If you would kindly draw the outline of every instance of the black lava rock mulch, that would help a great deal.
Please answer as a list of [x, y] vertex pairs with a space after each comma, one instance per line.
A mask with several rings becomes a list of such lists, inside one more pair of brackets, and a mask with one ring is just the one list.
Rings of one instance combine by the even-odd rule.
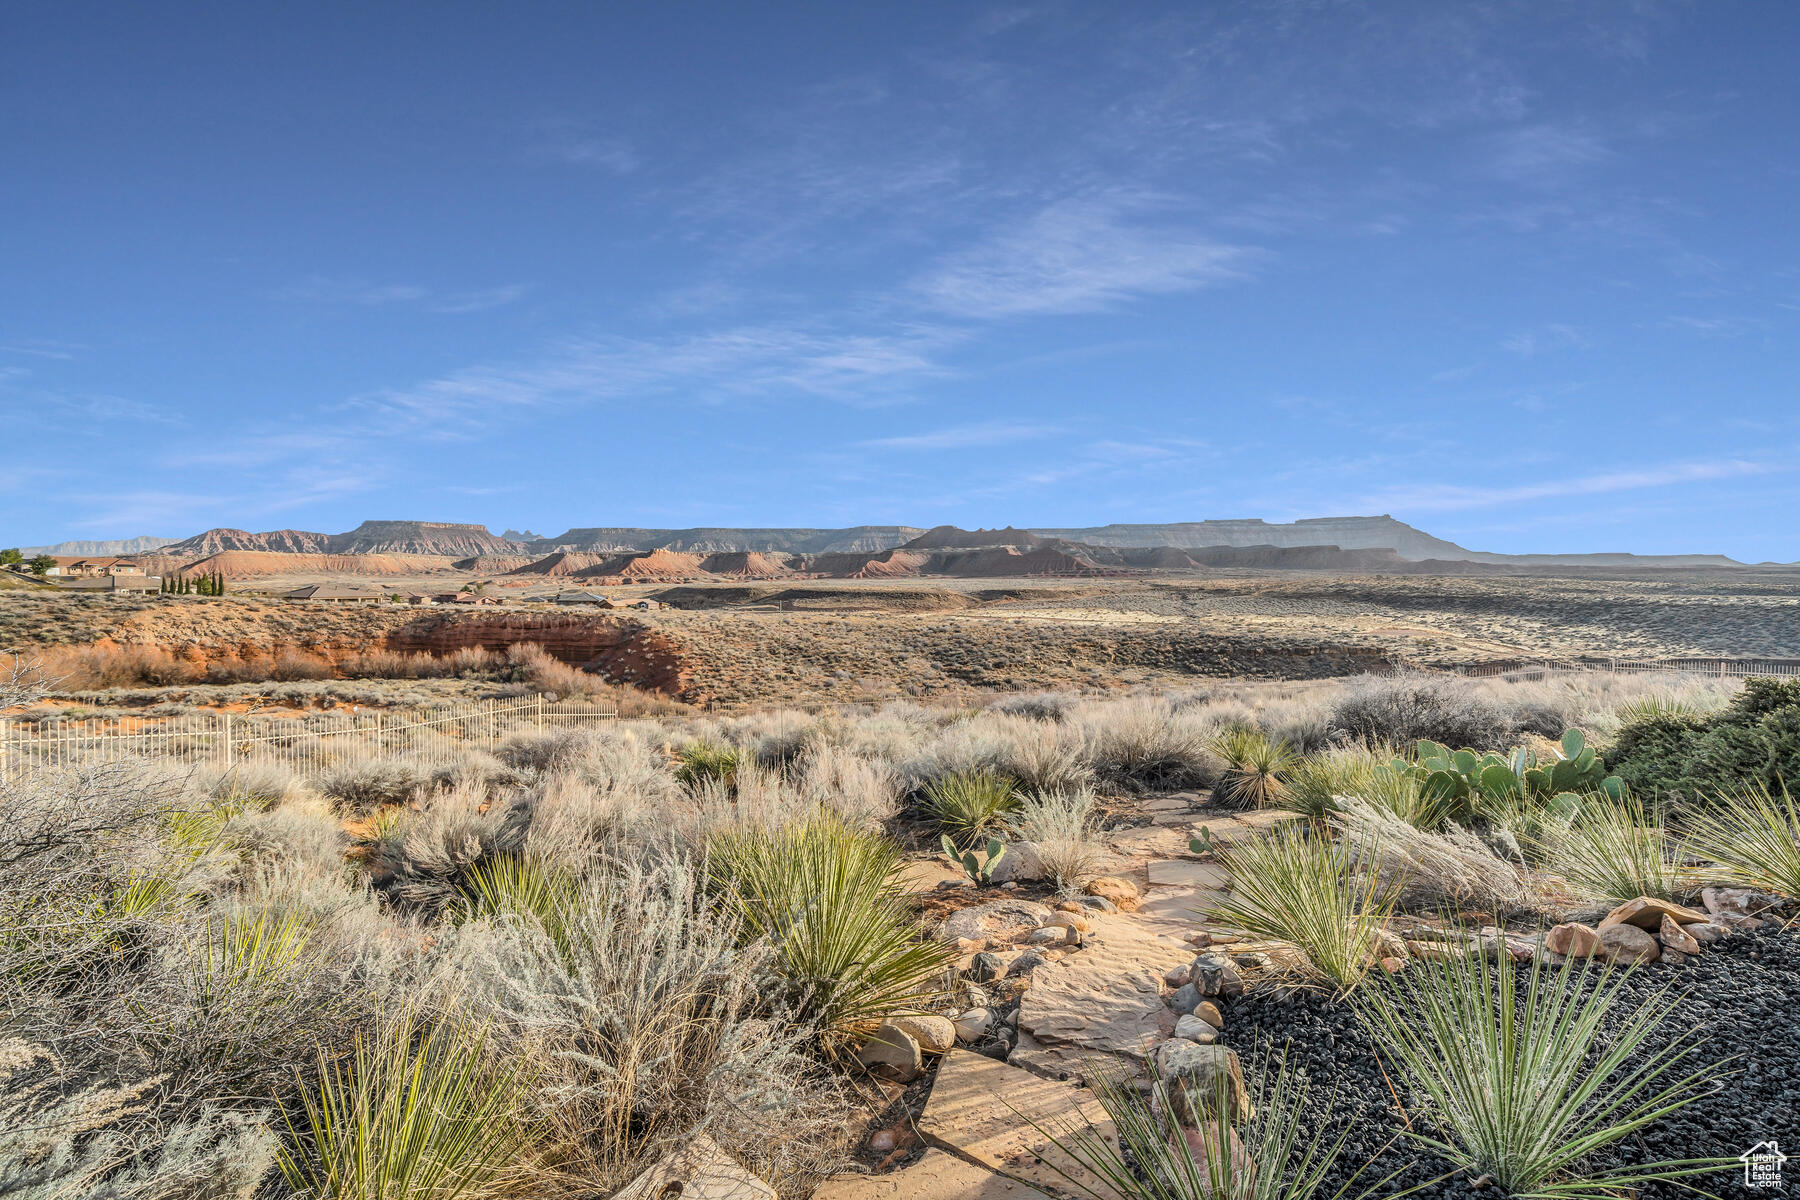
[[[1663, 1055], [1701, 1039], [1700, 1050], [1668, 1083], [1707, 1062], [1735, 1057], [1732, 1072], [1716, 1089], [1653, 1126], [1603, 1152], [1612, 1165], [1715, 1156], [1734, 1158], [1763, 1140], [1775, 1139], [1795, 1160], [1785, 1188], [1800, 1196], [1800, 972], [1800, 933], [1765, 930], [1732, 937], [1683, 965], [1642, 967], [1624, 983], [1619, 1005], [1623, 1010], [1664, 987], [1681, 996], [1671, 1016], [1639, 1050], [1639, 1055]], [[1372, 1163], [1346, 1194], [1354, 1196], [1397, 1169], [1400, 1173], [1376, 1194], [1396, 1193], [1454, 1171], [1451, 1165], [1405, 1139], [1395, 1095], [1415, 1109], [1405, 1083], [1390, 1063], [1386, 1074], [1352, 1008], [1315, 993], [1243, 996], [1226, 1009], [1226, 1041], [1252, 1065], [1285, 1046], [1290, 1066], [1304, 1067], [1313, 1082], [1310, 1097], [1319, 1137], [1329, 1140], [1349, 1131], [1338, 1167], [1319, 1194], [1328, 1197], [1364, 1163]], [[1455, 1174], [1414, 1194], [1425, 1197], [1500, 1200], [1501, 1189]], [[1720, 1197], [1769, 1196], [1769, 1190], [1747, 1191], [1738, 1172], [1687, 1181]], [[1675, 1185], [1657, 1183], [1635, 1192], [1635, 1200], [1672, 1200], [1694, 1194]]]

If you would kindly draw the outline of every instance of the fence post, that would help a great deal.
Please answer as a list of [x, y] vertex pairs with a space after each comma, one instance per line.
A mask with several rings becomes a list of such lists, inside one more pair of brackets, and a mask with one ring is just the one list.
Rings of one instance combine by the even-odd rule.
[[224, 748], [225, 752], [225, 764], [228, 768], [233, 765], [234, 757], [234, 747], [232, 737], [232, 715], [227, 711], [222, 716]]
[[544, 728], [544, 697], [541, 692], [536, 695], [535, 711], [536, 717], [536, 730], [541, 735]]

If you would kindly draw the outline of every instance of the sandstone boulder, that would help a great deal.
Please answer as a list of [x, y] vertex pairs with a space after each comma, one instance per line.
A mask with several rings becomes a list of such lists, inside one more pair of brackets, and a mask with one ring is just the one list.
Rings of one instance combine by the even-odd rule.
[[1706, 922], [1709, 914], [1662, 900], [1641, 895], [1613, 909], [1599, 924], [1600, 929], [1623, 924], [1656, 931], [1665, 917], [1671, 918], [1679, 924]]
[[1601, 927], [1598, 933], [1604, 957], [1609, 961], [1623, 965], [1654, 962], [1660, 958], [1660, 947], [1655, 937], [1645, 930], [1633, 924], [1615, 924]]
[[1698, 954], [1701, 949], [1700, 943], [1671, 917], [1665, 916], [1662, 921], [1657, 936], [1665, 950], [1673, 950], [1689, 955]]
[[874, 1073], [901, 1083], [908, 1083], [918, 1078], [923, 1068], [921, 1045], [911, 1034], [890, 1021], [881, 1025], [865, 1045], [858, 1051], [857, 1058], [860, 1064]]
[[1580, 923], [1564, 923], [1552, 927], [1545, 936], [1545, 947], [1553, 953], [1576, 958], [1590, 958], [1600, 953], [1602, 949], [1600, 937], [1594, 929]]
[[1167, 1083], [1174, 1117], [1183, 1126], [1197, 1127], [1204, 1121], [1206, 1113], [1217, 1103], [1225, 1104], [1233, 1123], [1246, 1120], [1253, 1115], [1244, 1084], [1241, 1065], [1235, 1050], [1219, 1045], [1202, 1045], [1180, 1039], [1164, 1042], [1156, 1048], [1154, 1059], [1160, 1075]]
[[1134, 911], [1141, 902], [1140, 890], [1130, 880], [1114, 876], [1103, 876], [1088, 881], [1084, 888], [1085, 893], [1108, 901], [1124, 912]]
[[1046, 905], [1025, 899], [1007, 898], [959, 910], [946, 918], [939, 932], [940, 941], [953, 942], [958, 938], [989, 940], [1008, 937], [1043, 926], [1049, 919], [1051, 911]]
[[950, 1019], [936, 1014], [900, 1015], [891, 1019], [890, 1024], [912, 1036], [924, 1053], [941, 1054], [952, 1048], [956, 1041], [956, 1030]]
[[677, 1195], [692, 1200], [775, 1200], [776, 1192], [749, 1172], [702, 1132], [690, 1136], [682, 1147], [668, 1154], [616, 1194], [615, 1200], [660, 1200], [665, 1196]]

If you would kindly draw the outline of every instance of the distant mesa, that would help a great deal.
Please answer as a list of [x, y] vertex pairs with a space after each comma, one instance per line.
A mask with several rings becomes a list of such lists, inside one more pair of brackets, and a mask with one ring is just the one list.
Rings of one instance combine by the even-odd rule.
[[699, 527], [681, 530], [580, 526], [550, 538], [513, 530], [499, 537], [480, 524], [373, 519], [339, 535], [289, 529], [262, 532], [220, 527], [171, 544], [155, 538], [62, 543], [74, 555], [159, 554], [159, 562], [184, 571], [218, 569], [237, 577], [315, 572], [379, 575], [451, 569], [516, 579], [507, 586], [528, 586], [532, 578], [570, 578], [594, 584], [780, 580], [805, 578], [900, 579], [931, 575], [964, 578], [1022, 576], [1100, 577], [1149, 571], [1280, 569], [1450, 574], [1563, 567], [1743, 567], [1721, 555], [1636, 556], [1628, 554], [1508, 555], [1471, 551], [1385, 515], [1314, 518], [1279, 524], [1252, 519], [1056, 528], [963, 529], [959, 527], [857, 526], [838, 529]]
[[27, 557], [47, 554], [54, 557], [116, 557], [145, 554], [161, 549], [179, 540], [174, 538], [145, 535], [125, 539], [103, 540], [75, 540], [40, 546], [21, 547], [21, 553]]

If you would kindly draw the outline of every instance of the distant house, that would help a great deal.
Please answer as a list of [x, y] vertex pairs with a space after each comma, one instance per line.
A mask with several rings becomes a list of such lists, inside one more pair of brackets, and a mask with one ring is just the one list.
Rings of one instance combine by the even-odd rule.
[[316, 584], [295, 589], [282, 595], [283, 600], [312, 600], [345, 602], [376, 601], [382, 599], [380, 595], [361, 591], [336, 585]]
[[130, 558], [101, 558], [57, 557], [55, 565], [46, 570], [46, 575], [61, 578], [96, 578], [116, 576], [127, 576], [142, 577], [146, 575], [145, 567], [137, 560]]
[[600, 593], [582, 591], [559, 593], [554, 598], [554, 603], [568, 605], [589, 605], [609, 609], [617, 607], [612, 599]]
[[640, 599], [640, 600], [628, 603], [626, 607], [643, 611], [651, 611], [668, 607], [664, 603], [649, 599]]
[[73, 591], [105, 593], [155, 593], [161, 590], [163, 580], [161, 576], [146, 576], [140, 573], [136, 575], [123, 574], [115, 575], [110, 574], [81, 577], [64, 577], [56, 579], [58, 586], [66, 590]]
[[414, 606], [429, 605], [437, 603], [437, 599], [433, 595], [421, 593], [405, 593], [398, 598], [406, 603]]
[[445, 604], [491, 605], [501, 603], [500, 598], [469, 592], [438, 593], [433, 599], [436, 603]]

